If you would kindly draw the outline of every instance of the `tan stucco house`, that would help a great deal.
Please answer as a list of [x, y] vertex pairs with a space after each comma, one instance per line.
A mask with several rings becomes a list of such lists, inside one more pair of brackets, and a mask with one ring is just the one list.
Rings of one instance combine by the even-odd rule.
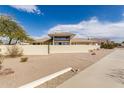
[[102, 39], [89, 39], [79, 38], [75, 38], [75, 35], [77, 35], [69, 32], [55, 32], [53, 33], [48, 34], [49, 38], [46, 38], [38, 39], [32, 42], [31, 44], [36, 45], [93, 45], [100, 44], [102, 42], [106, 42], [105, 38], [104, 40]]

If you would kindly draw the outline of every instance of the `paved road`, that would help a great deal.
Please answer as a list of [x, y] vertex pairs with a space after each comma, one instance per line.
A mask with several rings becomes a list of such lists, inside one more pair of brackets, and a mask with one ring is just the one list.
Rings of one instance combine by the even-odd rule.
[[124, 50], [122, 49], [118, 49], [116, 50], [105, 57], [103, 58], [99, 61], [86, 69], [70, 79], [66, 81], [62, 84], [59, 86], [57, 86], [61, 88], [63, 87], [70, 88], [68, 87], [73, 88], [81, 88], [82, 87], [87, 88], [85, 87], [92, 88], [111, 88], [120, 87], [124, 87]]

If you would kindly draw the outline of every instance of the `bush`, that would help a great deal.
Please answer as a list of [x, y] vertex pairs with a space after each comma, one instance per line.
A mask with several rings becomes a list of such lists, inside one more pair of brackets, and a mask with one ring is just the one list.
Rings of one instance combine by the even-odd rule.
[[0, 64], [2, 64], [4, 60], [4, 55], [0, 54]]
[[17, 46], [16, 45], [12, 45], [12, 46], [7, 47], [7, 55], [11, 57], [15, 57], [22, 56], [23, 52], [23, 50]]
[[21, 62], [27, 62], [28, 58], [29, 57], [22, 57], [20, 61]]
[[2, 64], [4, 60], [4, 57], [1, 53], [0, 56], [0, 71], [2, 68]]
[[101, 48], [108, 49], [112, 49], [118, 46], [115, 45], [117, 44], [111, 43], [101, 43]]
[[11, 68], [7, 68], [3, 70], [0, 72], [0, 75], [7, 75], [15, 73], [14, 72]]

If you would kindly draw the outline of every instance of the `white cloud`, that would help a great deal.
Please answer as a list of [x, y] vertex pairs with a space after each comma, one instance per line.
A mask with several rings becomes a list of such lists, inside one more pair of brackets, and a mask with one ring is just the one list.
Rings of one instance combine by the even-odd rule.
[[42, 14], [40, 10], [39, 10], [37, 6], [33, 5], [12, 5], [10, 6], [19, 10], [24, 11], [30, 13]]
[[122, 13], [122, 16], [124, 16], [124, 13]]
[[80, 22], [76, 24], [65, 24], [67, 25], [63, 24], [65, 25], [61, 24], [63, 25], [58, 25], [50, 29], [49, 29], [48, 33], [55, 32], [69, 32], [76, 33], [78, 37], [100, 37], [105, 38], [116, 39], [120, 38], [118, 39], [123, 39], [124, 41], [124, 21], [114, 22], [115, 23], [109, 22], [103, 22], [99, 21], [96, 17], [93, 17], [89, 20], [85, 21], [85, 20]]
[[39, 36], [30, 36], [34, 39], [38, 39], [47, 38], [51, 38], [46, 34]]

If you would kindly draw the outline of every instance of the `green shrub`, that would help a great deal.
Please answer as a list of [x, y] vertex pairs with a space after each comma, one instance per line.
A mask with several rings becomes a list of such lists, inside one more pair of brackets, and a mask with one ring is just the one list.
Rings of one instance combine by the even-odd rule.
[[114, 43], [101, 43], [101, 48], [108, 49], [112, 49], [118, 46]]
[[23, 50], [19, 47], [15, 45], [14, 45], [7, 47], [7, 55], [11, 57], [15, 57], [22, 56], [23, 52]]

